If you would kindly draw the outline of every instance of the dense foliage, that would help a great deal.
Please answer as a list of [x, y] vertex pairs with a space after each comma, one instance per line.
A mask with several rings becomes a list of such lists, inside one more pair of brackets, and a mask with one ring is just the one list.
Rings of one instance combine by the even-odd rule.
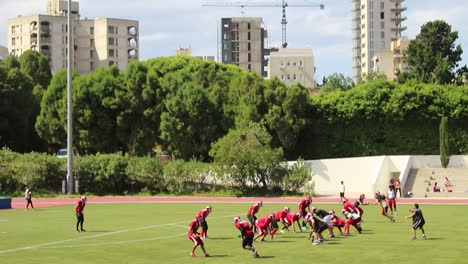
[[449, 140], [448, 123], [448, 118], [446, 117], [442, 117], [439, 130], [440, 138], [440, 156], [441, 164], [443, 168], [447, 168], [448, 165], [450, 160]]

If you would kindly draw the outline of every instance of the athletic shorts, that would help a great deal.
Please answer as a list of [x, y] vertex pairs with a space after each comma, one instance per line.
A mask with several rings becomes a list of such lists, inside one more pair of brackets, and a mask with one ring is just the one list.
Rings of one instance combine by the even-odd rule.
[[208, 225], [205, 219], [206, 218], [199, 218], [198, 221], [199, 224], [203, 231], [204, 230], [208, 230]]
[[253, 240], [254, 236], [252, 235], [248, 236], [245, 236], [242, 240], [242, 247], [245, 248], [247, 246], [252, 247], [253, 243]]
[[250, 222], [252, 226], [255, 226], [255, 221], [258, 219], [253, 215], [249, 215], [251, 216], [247, 216], [247, 217]]
[[194, 234], [190, 233], [187, 234], [187, 235], [189, 239], [193, 241], [195, 243], [193, 244], [200, 245], [204, 245], [203, 242], [200, 237]]
[[344, 192], [340, 192], [340, 197], [343, 198], [344, 198]]
[[417, 220], [419, 221], [414, 221], [413, 224], [412, 228], [414, 229], [412, 230], [415, 230], [423, 228], [423, 227], [425, 223], [425, 221], [423, 220]]
[[82, 213], [77, 213], [76, 215], [77, 221], [84, 221], [84, 214]]
[[270, 224], [270, 225], [272, 229], [277, 228], [279, 228], [278, 224], [276, 220], [272, 220]]
[[328, 225], [326, 224], [319, 224], [321, 225], [317, 225], [314, 229], [313, 231], [317, 233], [321, 233], [325, 230], [328, 229]]

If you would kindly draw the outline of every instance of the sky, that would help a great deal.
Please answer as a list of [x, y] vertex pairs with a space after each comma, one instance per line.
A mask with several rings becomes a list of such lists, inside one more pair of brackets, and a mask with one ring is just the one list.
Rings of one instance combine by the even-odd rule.
[[[79, 0], [81, 17], [89, 19], [103, 17], [130, 19], [139, 20], [140, 34], [140, 60], [163, 56], [173, 56], [177, 48], [191, 48], [193, 55], [217, 55], [217, 27], [222, 17], [236, 17], [243, 16], [262, 17], [269, 34], [267, 44], [271, 47], [278, 47], [281, 43], [281, 7], [205, 7], [201, 3], [214, 2], [237, 2], [241, 0], [173, 0], [169, 1], [155, 0]], [[351, 59], [352, 55], [351, 42], [351, 0], [289, 0], [288, 4], [312, 3], [325, 5], [324, 11], [317, 7], [287, 7], [287, 40], [289, 48], [312, 48], [315, 57], [316, 77], [319, 82], [326, 76], [336, 72], [352, 77]], [[459, 31], [459, 38], [456, 43], [461, 45], [465, 52], [462, 56], [462, 66], [468, 63], [468, 0], [407, 0], [404, 4], [408, 9], [403, 13], [408, 19], [403, 23], [409, 28], [402, 34], [412, 39], [419, 33], [421, 25], [432, 20], [441, 19], [452, 25], [452, 31]], [[20, 15], [25, 16], [40, 13], [45, 15], [47, 0], [0, 0], [0, 45], [7, 46], [7, 19]], [[280, 3], [280, 0], [244, 0], [240, 2], [259, 2]]]

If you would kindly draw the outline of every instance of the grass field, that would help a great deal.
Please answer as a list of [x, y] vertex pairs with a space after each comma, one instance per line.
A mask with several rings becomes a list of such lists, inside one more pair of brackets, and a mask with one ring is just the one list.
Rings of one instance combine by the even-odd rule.
[[[306, 238], [308, 233], [278, 233], [274, 240], [253, 243], [262, 257], [257, 259], [253, 258], [251, 253], [242, 249], [238, 236], [239, 232], [234, 228], [232, 217], [238, 215], [243, 217], [251, 204], [213, 204], [213, 211], [207, 219], [209, 226], [209, 238], [205, 242], [206, 247], [212, 258], [198, 257], [192, 259], [189, 254], [193, 243], [186, 237], [188, 223], [205, 204], [168, 204], [152, 203], [118, 204], [97, 204], [89, 203], [85, 211], [85, 228], [88, 232], [76, 233], [75, 228], [74, 206], [52, 207], [26, 211], [20, 209], [0, 211], [0, 263], [199, 263], [288, 263], [329, 262], [352, 264], [393, 262], [394, 263], [466, 263], [466, 241], [468, 234], [466, 223], [468, 216], [467, 206], [443, 205], [420, 205], [426, 219], [427, 240], [422, 240], [420, 231], [416, 241], [410, 240], [411, 220], [404, 220], [403, 216], [408, 214], [409, 205], [400, 205], [396, 223], [391, 223], [385, 218], [379, 215], [379, 205], [364, 205], [363, 235], [352, 229], [352, 236], [326, 239], [325, 243], [319, 246], [314, 246]], [[293, 210], [297, 208], [296, 204], [264, 204], [259, 213], [260, 217], [271, 211], [276, 211], [285, 206], [290, 206]], [[340, 205], [315, 205], [322, 209], [340, 211]], [[201, 250], [197, 249], [198, 256], [202, 255]]]

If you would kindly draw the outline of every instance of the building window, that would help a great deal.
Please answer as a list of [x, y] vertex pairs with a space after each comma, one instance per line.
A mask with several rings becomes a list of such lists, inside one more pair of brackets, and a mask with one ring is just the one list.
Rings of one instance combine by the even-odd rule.
[[248, 53], [248, 60], [250, 63], [251, 59], [251, 53]]
[[384, 19], [384, 12], [381, 12], [380, 14], [380, 18], [383, 19]]
[[90, 46], [92, 47], [96, 46], [95, 45], [94, 39], [90, 39]]
[[385, 32], [383, 31], [381, 31], [380, 36], [381, 39], [384, 39], [385, 37]]
[[374, 49], [374, 42], [375, 41], [371, 40], [369, 45], [370, 47], [370, 49]]
[[381, 2], [380, 5], [380, 7], [383, 11], [384, 7], [384, 2]]
[[249, 31], [247, 36], [249, 37], [247, 37], [249, 41], [250, 39], [251, 41], [251, 33]]
[[293, 65], [294, 66], [296, 66], [296, 62], [294, 60]]
[[251, 43], [249, 41], [248, 46], [248, 51], [251, 51]]
[[118, 42], [118, 38], [115, 38], [115, 45], [118, 46], [119, 45]]
[[361, 7], [361, 9], [365, 9], [365, 5], [363, 4]]
[[373, 11], [370, 11], [369, 14], [369, 18], [372, 19], [373, 17]]
[[381, 42], [381, 48], [385, 48], [385, 42], [383, 39]]
[[90, 70], [94, 70], [94, 62], [90, 62]]
[[114, 38], [108, 38], [108, 45], [114, 45]]
[[287, 80], [290, 80], [290, 74], [287, 74]]
[[293, 74], [293, 79], [296, 80], [297, 78], [296, 79], [296, 74]]
[[14, 34], [16, 33], [16, 28], [17, 27], [13, 26], [11, 28], [11, 33]]
[[361, 36], [361, 38], [365, 38], [365, 34], [364, 32]]
[[385, 23], [383, 20], [380, 24], [380, 28], [383, 29], [385, 29]]
[[362, 24], [361, 27], [363, 30], [365, 28], [365, 24]]
[[369, 37], [372, 38], [374, 38], [374, 32], [372, 31], [369, 32]]
[[110, 66], [114, 65], [114, 61], [109, 61], [108, 65]]
[[16, 38], [12, 38], [11, 41], [12, 46], [15, 46], [16, 44]]
[[90, 34], [93, 35], [94, 33], [94, 27], [90, 27]]
[[113, 49], [109, 49], [108, 53], [109, 57], [114, 57], [114, 53], [115, 54]]
[[303, 61], [301, 60], [300, 59], [299, 66], [303, 66]]
[[115, 57], [118, 57], [118, 49], [116, 49], [115, 52]]
[[251, 28], [251, 24], [249, 22], [247, 25], [248, 30], [252, 29]]
[[281, 80], [284, 80], [284, 75], [281, 75]]
[[285, 61], [281, 60], [281, 65], [280, 63], [281, 67], [284, 67], [284, 62]]
[[251, 64], [248, 64], [248, 71], [251, 71]]
[[369, 24], [370, 29], [373, 29], [374, 28], [373, 24], [374, 25], [373, 21], [370, 21], [370, 26]]
[[371, 2], [373, 1], [369, 2], [369, 9], [373, 9], [373, 2]]
[[108, 26], [108, 33], [110, 34], [114, 34], [115, 32], [115, 27], [113, 26]]
[[118, 34], [118, 26], [115, 26], [115, 34]]
[[94, 58], [94, 50], [90, 50], [90, 58]]

